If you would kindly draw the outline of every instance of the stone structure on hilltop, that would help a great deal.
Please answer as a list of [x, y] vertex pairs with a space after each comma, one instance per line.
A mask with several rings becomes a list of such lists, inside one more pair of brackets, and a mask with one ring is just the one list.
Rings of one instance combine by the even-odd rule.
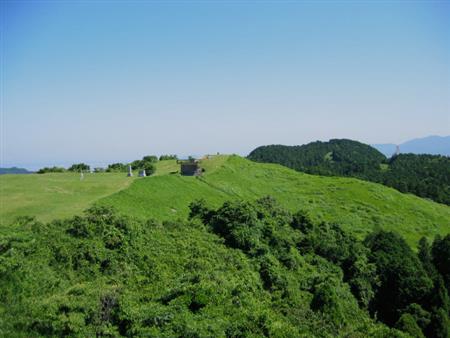
[[199, 162], [193, 159], [190, 159], [186, 161], [179, 161], [177, 162], [181, 165], [181, 169], [180, 171], [182, 176], [199, 176], [201, 175], [203, 171], [199, 164]]

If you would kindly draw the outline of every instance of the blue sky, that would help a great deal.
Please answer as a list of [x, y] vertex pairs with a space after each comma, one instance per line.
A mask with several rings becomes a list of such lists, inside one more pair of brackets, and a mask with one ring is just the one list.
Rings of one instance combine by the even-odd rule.
[[300, 144], [316, 140], [346, 137], [369, 143], [400, 143], [409, 139], [433, 134], [450, 135], [450, 2], [366, 1], [325, 2], [225, 1], [171, 1], [167, 2], [135, 1], [2, 1], [1, 65], [2, 69], [1, 166], [17, 165], [32, 168], [83, 161], [97, 165], [139, 158], [146, 154], [176, 153], [181, 155], [213, 153], [217, 152], [246, 154], [256, 146], [266, 144]]

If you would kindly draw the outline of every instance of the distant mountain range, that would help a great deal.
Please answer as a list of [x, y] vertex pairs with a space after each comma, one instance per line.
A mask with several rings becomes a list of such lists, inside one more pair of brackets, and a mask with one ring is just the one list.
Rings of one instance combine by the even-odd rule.
[[[427, 137], [414, 139], [403, 143], [399, 145], [400, 153], [426, 154], [450, 156], [450, 136], [429, 136]], [[388, 157], [391, 157], [396, 151], [397, 145], [393, 144], [373, 144], [372, 146]]]
[[3, 174], [29, 174], [34, 172], [28, 171], [29, 170], [22, 168], [13, 167], [9, 168], [0, 168], [0, 175]]

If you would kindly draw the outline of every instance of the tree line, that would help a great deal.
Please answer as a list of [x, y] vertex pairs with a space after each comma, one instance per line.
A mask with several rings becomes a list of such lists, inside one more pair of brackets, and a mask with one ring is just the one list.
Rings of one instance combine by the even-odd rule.
[[[140, 160], [136, 160], [129, 163], [114, 163], [110, 164], [105, 168], [97, 167], [92, 169], [95, 172], [127, 172], [130, 165], [133, 170], [145, 170], [147, 175], [152, 175], [156, 169], [154, 165], [157, 161], [174, 160], [178, 159], [176, 155], [162, 155], [158, 158], [157, 156], [153, 155], [147, 155]], [[74, 164], [68, 168], [60, 167], [46, 167], [42, 168], [37, 171], [38, 174], [51, 173], [74, 172], [91, 172], [91, 167], [84, 163], [77, 163], [79, 164]]]

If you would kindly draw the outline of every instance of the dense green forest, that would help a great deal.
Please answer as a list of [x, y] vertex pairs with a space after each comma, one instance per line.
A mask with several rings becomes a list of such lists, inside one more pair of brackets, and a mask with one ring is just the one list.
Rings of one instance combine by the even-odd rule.
[[413, 193], [421, 197], [426, 197], [445, 204], [450, 205], [450, 157], [435, 155], [425, 155], [401, 154], [388, 160], [389, 169], [382, 173], [380, 183], [393, 187], [402, 192], [408, 192]]
[[432, 199], [438, 202], [450, 205], [450, 158], [445, 156], [431, 155], [400, 154], [388, 159], [376, 149], [368, 145], [355, 141], [343, 139], [333, 139], [328, 142], [319, 141], [300, 146], [271, 145], [258, 147], [249, 154], [248, 159], [259, 162], [278, 163], [293, 169], [311, 174], [334, 176], [349, 176], [380, 183], [406, 193], [412, 193], [418, 196]]
[[450, 235], [435, 238], [431, 244], [422, 238], [417, 255], [398, 234], [379, 230], [370, 233], [363, 241], [359, 241], [336, 224], [313, 221], [304, 210], [291, 214], [269, 196], [252, 202], [233, 200], [213, 209], [200, 199], [191, 203], [189, 219], [161, 223], [156, 220], [143, 221], [120, 215], [108, 207], [91, 207], [84, 215], [43, 224], [29, 217], [21, 217], [12, 225], [0, 226], [0, 336], [11, 337], [62, 336], [231, 337], [448, 337], [450, 266]]

